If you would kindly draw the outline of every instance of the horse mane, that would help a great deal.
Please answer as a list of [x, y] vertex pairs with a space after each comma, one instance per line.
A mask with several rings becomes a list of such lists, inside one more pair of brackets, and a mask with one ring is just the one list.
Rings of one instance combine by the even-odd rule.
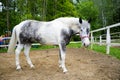
[[75, 24], [79, 23], [79, 18], [71, 17], [61, 17], [56, 19], [54, 19], [60, 21], [66, 24]]

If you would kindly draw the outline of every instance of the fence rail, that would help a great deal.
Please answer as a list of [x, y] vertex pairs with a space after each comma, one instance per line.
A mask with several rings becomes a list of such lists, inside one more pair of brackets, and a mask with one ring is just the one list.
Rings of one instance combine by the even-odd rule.
[[[114, 25], [107, 26], [103, 28], [98, 29], [91, 31], [91, 49], [93, 46], [94, 42], [94, 38], [93, 33], [95, 33], [103, 30], [107, 30], [106, 37], [106, 53], [109, 54], [110, 52], [110, 46], [114, 44], [112, 43], [111, 45], [111, 34], [110, 36], [111, 32], [110, 34], [110, 29], [116, 27], [120, 27], [120, 23], [116, 23], [118, 24], [112, 24]], [[102, 45], [102, 36], [100, 35], [99, 39], [100, 37], [100, 42]], [[119, 44], [115, 44], [113, 45], [117, 45]], [[120, 33], [119, 31], [118, 33]], [[115, 34], [114, 32], [113, 34]]]
[[[2, 41], [2, 45], [0, 42], [0, 48], [5, 48], [6, 46], [6, 49], [9, 45], [9, 41], [11, 37], [4, 37]], [[33, 43], [32, 46], [37, 45], [35, 46], [40, 45], [42, 44], [39, 43]], [[72, 42], [74, 41], [70, 42], [71, 43], [81, 43], [81, 41]], [[1, 39], [0, 41], [1, 43]], [[6, 41], [7, 39], [7, 43]], [[17, 44], [16, 45], [17, 47]]]
[[[5, 48], [6, 46], [6, 49], [9, 45], [9, 41], [11, 37], [4, 37], [2, 41], [2, 44], [0, 44], [0, 48]], [[41, 45], [38, 43], [33, 43], [32, 45], [34, 46], [35, 45]], [[7, 43], [6, 41], [7, 39]], [[17, 47], [17, 44], [16, 45]]]
[[[112, 43], [111, 45], [111, 40], [110, 29], [116, 27], [120, 27], [120, 23], [116, 23], [118, 24], [112, 24], [114, 25], [107, 26], [103, 28], [98, 29], [91, 31], [91, 49], [94, 43], [94, 38], [93, 33], [95, 33], [103, 30], [107, 30], [106, 37], [106, 46], [107, 44], [106, 49], [106, 53], [109, 54], [110, 52], [110, 46], [113, 45], [120, 45], [118, 44], [113, 43], [115, 44]], [[0, 44], [0, 47], [8, 47], [8, 45], [9, 41], [8, 42], [4, 44]], [[100, 42], [102, 45], [102, 36], [100, 35], [99, 39], [100, 37]], [[10, 38], [11, 37], [5, 37], [4, 40], [9, 40]], [[37, 43], [33, 44], [31, 45], [41, 45], [39, 44], [35, 44]], [[119, 31], [118, 34], [120, 33]], [[114, 34], [116, 33], [111, 33]], [[103, 35], [105, 35], [104, 33]]]
[[103, 28], [98, 29], [91, 31], [91, 33], [96, 32], [103, 30], [110, 28], [116, 27], [120, 26], [120, 23], [116, 23], [118, 24], [112, 24], [114, 25], [107, 26]]

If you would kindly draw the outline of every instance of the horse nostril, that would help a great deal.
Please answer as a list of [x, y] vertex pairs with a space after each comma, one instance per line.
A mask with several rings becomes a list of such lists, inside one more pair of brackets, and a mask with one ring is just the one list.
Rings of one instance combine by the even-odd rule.
[[90, 44], [84, 44], [86, 43], [82, 44], [86, 47], [90, 46], [88, 45]]

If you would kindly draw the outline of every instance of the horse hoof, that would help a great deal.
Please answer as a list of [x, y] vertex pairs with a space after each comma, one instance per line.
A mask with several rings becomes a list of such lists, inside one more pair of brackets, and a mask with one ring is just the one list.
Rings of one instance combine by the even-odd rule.
[[31, 69], [35, 69], [35, 66], [33, 65], [32, 64]]
[[21, 71], [23, 69], [20, 68], [16, 68], [17, 71]]
[[69, 70], [64, 70], [63, 72], [65, 75], [68, 71]]
[[36, 69], [34, 68], [36, 67], [31, 67], [32, 70]]
[[18, 65], [16, 69], [17, 71], [21, 70], [21, 67], [19, 66]]
[[62, 65], [59, 65], [59, 68], [62, 68]]

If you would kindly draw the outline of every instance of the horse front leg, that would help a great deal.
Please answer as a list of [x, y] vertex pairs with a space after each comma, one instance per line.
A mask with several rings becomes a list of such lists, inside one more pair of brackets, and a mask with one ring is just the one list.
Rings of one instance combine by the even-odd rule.
[[65, 43], [61, 43], [59, 46], [60, 50], [59, 55], [60, 55], [60, 59], [59, 62], [60, 66], [58, 67], [62, 67], [64, 73], [68, 71], [66, 68], [65, 63], [65, 58], [66, 52], [65, 54], [66, 48], [66, 47]]

